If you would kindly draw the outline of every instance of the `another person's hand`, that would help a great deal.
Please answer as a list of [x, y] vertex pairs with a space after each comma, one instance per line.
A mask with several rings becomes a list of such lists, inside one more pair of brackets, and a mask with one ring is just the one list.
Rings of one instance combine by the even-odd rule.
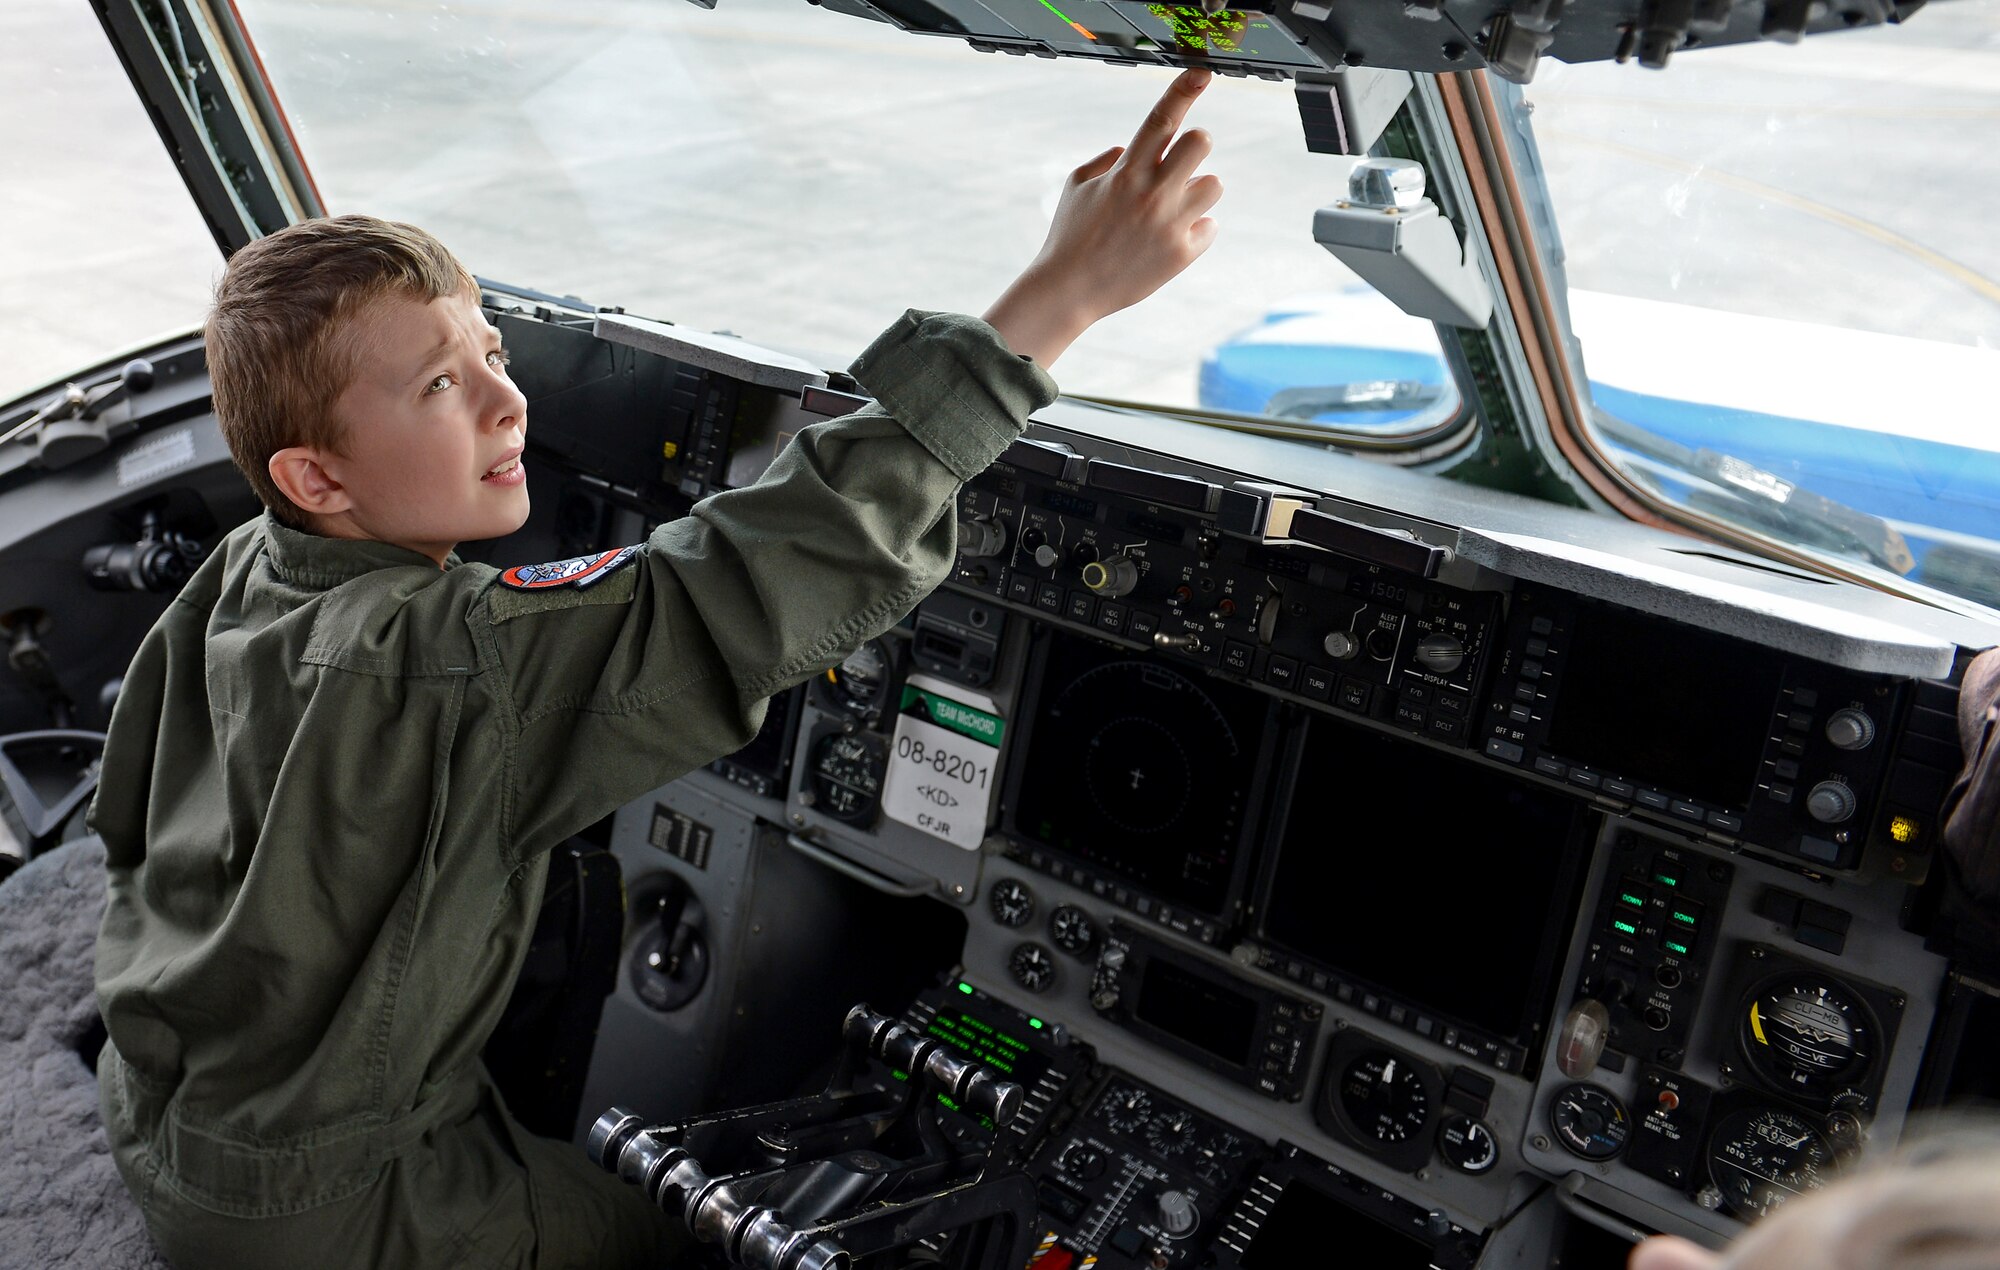
[[1209, 135], [1198, 127], [1176, 136], [1190, 106], [1210, 82], [1210, 71], [1192, 68], [1179, 74], [1144, 120], [1129, 146], [1109, 149], [1070, 172], [1042, 251], [985, 315], [1014, 351], [1047, 367], [1094, 321], [1145, 299], [1199, 257], [1216, 237], [1216, 222], [1206, 215], [1223, 193], [1216, 176], [1194, 174], [1212, 147]]

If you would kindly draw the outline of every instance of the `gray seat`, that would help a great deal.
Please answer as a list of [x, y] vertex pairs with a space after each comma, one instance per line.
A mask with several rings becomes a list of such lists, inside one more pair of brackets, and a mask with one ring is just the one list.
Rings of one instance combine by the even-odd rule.
[[93, 988], [94, 945], [105, 896], [104, 851], [97, 838], [73, 841], [30, 862], [0, 884], [0, 1266], [105, 1270], [166, 1270], [167, 1264], [152, 1245], [136, 1205], [115, 1170], [99, 1114], [96, 1077], [78, 1051], [98, 1024]]

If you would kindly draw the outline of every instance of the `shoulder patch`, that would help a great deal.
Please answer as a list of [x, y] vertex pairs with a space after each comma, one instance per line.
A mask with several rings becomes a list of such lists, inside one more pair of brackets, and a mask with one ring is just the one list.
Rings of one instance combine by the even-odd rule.
[[499, 574], [501, 584], [514, 590], [535, 591], [559, 588], [586, 589], [595, 585], [630, 563], [640, 551], [640, 546], [632, 545], [600, 553], [542, 564], [515, 566]]

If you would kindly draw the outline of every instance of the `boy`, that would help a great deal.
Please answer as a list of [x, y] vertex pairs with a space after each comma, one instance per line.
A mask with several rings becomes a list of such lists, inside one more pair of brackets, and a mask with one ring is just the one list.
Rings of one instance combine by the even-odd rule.
[[477, 1057], [505, 1003], [540, 906], [548, 849], [637, 795], [748, 742], [769, 698], [893, 624], [941, 580], [954, 558], [954, 497], [1056, 393], [1044, 369], [1093, 321], [1148, 296], [1207, 248], [1220, 182], [1193, 174], [1209, 148], [1198, 129], [1173, 139], [1207, 73], [1179, 76], [1125, 149], [1111, 149], [1071, 173], [1042, 251], [980, 321], [906, 314], [853, 367], [880, 406], [804, 430], [756, 486], [715, 496], [636, 546], [562, 567], [495, 569], [456, 561], [455, 543], [509, 534], [525, 521], [524, 408], [470, 276], [427, 234], [362, 217], [296, 226], [241, 250], [220, 285], [207, 336], [217, 419], [269, 513], [229, 535], [143, 642], [115, 710], [92, 822], [109, 851], [110, 895], [98, 951], [98, 997], [111, 1037], [99, 1065], [105, 1118], [117, 1162], [163, 1252], [180, 1267], [654, 1266], [679, 1239], [671, 1221], [570, 1147], [524, 1134], [501, 1106]]

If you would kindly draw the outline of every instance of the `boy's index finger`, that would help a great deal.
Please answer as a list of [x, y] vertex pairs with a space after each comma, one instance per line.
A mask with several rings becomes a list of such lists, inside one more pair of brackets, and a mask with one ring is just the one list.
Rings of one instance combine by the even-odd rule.
[[1158, 163], [1183, 122], [1190, 107], [1206, 88], [1213, 74], [1205, 68], [1189, 68], [1176, 77], [1142, 122], [1128, 151], [1128, 157], [1140, 158], [1152, 163]]

